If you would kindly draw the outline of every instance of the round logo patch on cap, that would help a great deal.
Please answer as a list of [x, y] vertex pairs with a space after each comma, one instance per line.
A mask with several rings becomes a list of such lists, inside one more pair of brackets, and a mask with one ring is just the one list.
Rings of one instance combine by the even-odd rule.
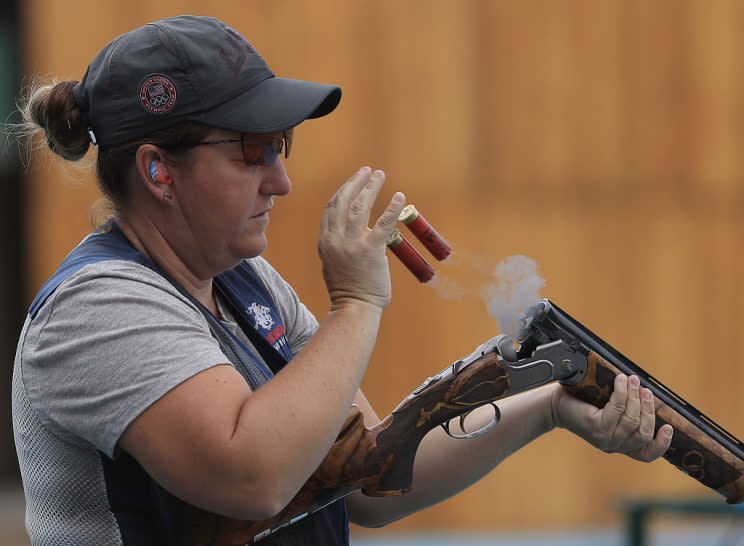
[[141, 105], [148, 111], [155, 114], [165, 114], [171, 111], [175, 106], [177, 95], [175, 86], [169, 78], [161, 74], [153, 74], [146, 77], [140, 87], [139, 96]]

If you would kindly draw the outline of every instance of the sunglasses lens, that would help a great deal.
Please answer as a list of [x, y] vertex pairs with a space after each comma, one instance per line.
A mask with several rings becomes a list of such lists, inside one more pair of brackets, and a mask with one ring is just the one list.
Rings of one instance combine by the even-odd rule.
[[274, 138], [269, 146], [266, 146], [267, 151], [267, 155], [271, 155], [270, 159], [272, 165], [275, 161], [277, 156], [281, 153], [283, 146], [283, 140], [280, 138]]
[[289, 153], [291, 148], [293, 133], [291, 129], [284, 133], [283, 137], [272, 138], [271, 142], [252, 141], [242, 136], [243, 155], [245, 162], [251, 165], [255, 165], [272, 166], [275, 162], [278, 155], [281, 154], [284, 148], [285, 157], [289, 157]]
[[245, 140], [243, 146], [243, 154], [245, 162], [250, 165], [264, 165], [271, 166], [275, 162], [276, 154], [272, 152], [271, 146], [260, 142], [252, 142]]

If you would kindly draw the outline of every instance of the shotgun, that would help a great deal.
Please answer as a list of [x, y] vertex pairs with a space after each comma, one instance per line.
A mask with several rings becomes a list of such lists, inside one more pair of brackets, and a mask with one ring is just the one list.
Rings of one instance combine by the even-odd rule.
[[[564, 341], [558, 340], [535, 347], [531, 354], [513, 362], [506, 361], [500, 354], [497, 346], [504, 336], [499, 336], [479, 346], [473, 353], [453, 363], [438, 374], [428, 378], [379, 423], [371, 428], [365, 428], [362, 412], [354, 405], [335, 442], [318, 468], [284, 509], [273, 518], [261, 521], [245, 521], [229, 518], [191, 507], [188, 516], [193, 546], [241, 546], [254, 543], [360, 488], [368, 496], [402, 495], [410, 490], [415, 456], [419, 444], [428, 432], [439, 426], [455, 438], [469, 439], [485, 433], [498, 423], [500, 413], [494, 401], [558, 380], [568, 385], [576, 384], [585, 376], [588, 365], [586, 357]], [[490, 403], [495, 414], [489, 424], [477, 431], [458, 435], [450, 430], [449, 422], [458, 417], [463, 431], [467, 415], [475, 409]]]
[[[540, 300], [523, 314], [521, 331], [516, 335], [520, 344], [516, 361], [505, 361], [499, 348], [504, 336], [493, 338], [468, 355], [426, 380], [408, 396], [381, 422], [370, 428], [365, 428], [361, 411], [354, 405], [337, 438], [322, 463], [287, 506], [273, 518], [261, 521], [246, 521], [229, 518], [192, 507], [189, 517], [194, 546], [241, 546], [254, 543], [360, 488], [368, 496], [402, 495], [410, 490], [415, 456], [419, 444], [428, 432], [441, 425], [451, 437], [467, 439], [481, 435], [496, 426], [500, 417], [495, 401], [557, 380], [577, 397], [600, 408], [606, 404], [613, 390], [614, 378], [618, 373], [638, 375], [642, 385], [655, 393], [656, 430], [667, 422], [675, 428], [672, 444], [663, 457], [685, 473], [718, 492], [730, 503], [744, 502], [744, 444], [548, 300]], [[463, 431], [466, 417], [475, 409], [490, 404], [495, 412], [490, 423], [481, 429], [470, 433], [453, 434], [449, 422], [457, 418]]]

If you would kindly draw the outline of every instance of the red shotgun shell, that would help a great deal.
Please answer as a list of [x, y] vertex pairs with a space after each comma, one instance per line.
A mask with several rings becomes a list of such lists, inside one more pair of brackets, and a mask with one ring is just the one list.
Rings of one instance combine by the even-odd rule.
[[452, 251], [449, 245], [418, 211], [414, 205], [407, 205], [402, 211], [399, 218], [421, 242], [437, 260], [441, 261], [446, 259]]
[[416, 277], [421, 283], [425, 283], [432, 279], [435, 273], [432, 267], [421, 255], [403, 236], [397, 228], [391, 234], [387, 242], [387, 246]]

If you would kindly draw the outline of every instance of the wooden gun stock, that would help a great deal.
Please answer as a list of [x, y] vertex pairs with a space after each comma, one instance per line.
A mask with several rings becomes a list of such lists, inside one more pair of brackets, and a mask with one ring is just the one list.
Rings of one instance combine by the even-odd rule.
[[[475, 408], [545, 383], [578, 375], [576, 368], [565, 364], [575, 353], [561, 342], [535, 352], [535, 356], [521, 360], [519, 368], [515, 369], [492, 350], [475, 353], [449, 367], [439, 374], [428, 379], [378, 424], [369, 429], [364, 426], [363, 415], [358, 407], [354, 406], [333, 446], [319, 467], [285, 508], [272, 519], [261, 521], [242, 521], [214, 514], [190, 506], [189, 516], [194, 546], [240, 546], [255, 542], [358, 489], [368, 496], [402, 495], [411, 488], [415, 455], [421, 441], [429, 431], [457, 417], [463, 417]], [[582, 371], [587, 368], [584, 359]]]
[[655, 431], [668, 422], [675, 429], [671, 445], [663, 457], [681, 471], [721, 494], [728, 503], [735, 504], [744, 502], [744, 444], [686, 401], [548, 300], [542, 300], [526, 313], [524, 319], [525, 327], [518, 337], [525, 352], [529, 352], [531, 346], [561, 339], [575, 346], [587, 356], [588, 366], [586, 376], [577, 384], [566, 388], [577, 397], [599, 408], [604, 407], [613, 391], [614, 379], [617, 374], [636, 375], [641, 379], [641, 385], [651, 390], [655, 398], [656, 419]]

